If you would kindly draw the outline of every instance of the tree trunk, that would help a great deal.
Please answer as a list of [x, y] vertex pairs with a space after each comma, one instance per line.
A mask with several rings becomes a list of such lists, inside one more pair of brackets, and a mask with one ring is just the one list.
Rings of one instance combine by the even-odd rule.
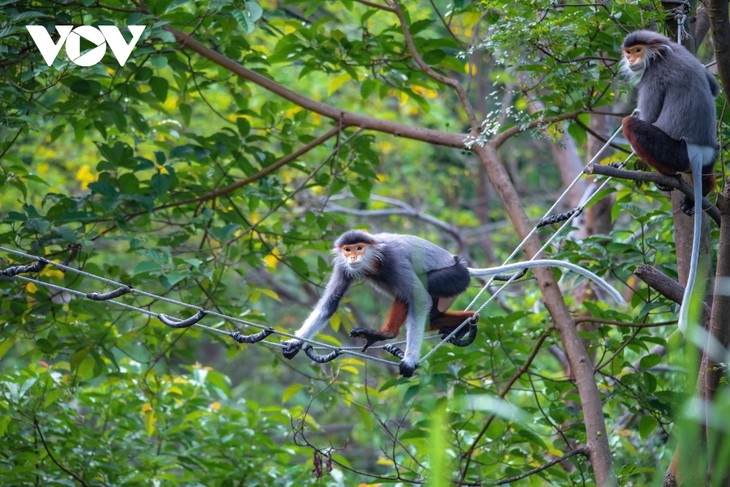
[[[603, 414], [603, 407], [595, 379], [593, 365], [579, 336], [578, 331], [562, 296], [557, 283], [551, 270], [542, 268], [534, 271], [546, 306], [558, 331], [571, 367], [581, 401], [589, 453], [598, 487], [611, 486], [616, 484]], [[489, 144], [482, 147], [473, 147], [485, 166], [492, 183], [502, 199], [519, 235], [524, 238], [532, 228], [522, 207], [518, 196], [500, 160], [495, 147]], [[534, 236], [526, 242], [525, 248], [530, 256], [535, 255], [541, 246], [538, 238]]]

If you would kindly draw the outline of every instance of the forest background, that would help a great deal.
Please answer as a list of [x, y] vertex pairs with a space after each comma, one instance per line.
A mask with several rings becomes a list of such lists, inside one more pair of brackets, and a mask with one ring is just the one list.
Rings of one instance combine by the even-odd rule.
[[[0, 467], [5, 485], [700, 485], [728, 485], [730, 470], [726, 352], [705, 356], [706, 339], [697, 329], [684, 338], [676, 329], [677, 301], [687, 269], [692, 220], [678, 210], [679, 189], [669, 198], [649, 181], [678, 185], [628, 158], [628, 172], [605, 165], [627, 161], [628, 149], [620, 137], [598, 153], [636, 103], [632, 86], [618, 74], [621, 43], [627, 32], [648, 27], [682, 40], [721, 81], [724, 90], [718, 99], [719, 187], [705, 221], [705, 272], [730, 276], [729, 207], [724, 185], [730, 128], [726, 97], [730, 84], [730, 26], [727, 0], [697, 2], [497, 0], [432, 2], [383, 0], [303, 1], [26, 1], [0, 0], [0, 267], [33, 264], [36, 255], [58, 264], [0, 280]], [[376, 350], [372, 359], [346, 353], [325, 364], [315, 364], [302, 353], [290, 361], [281, 357], [277, 333], [256, 344], [238, 344], [229, 336], [194, 326], [175, 330], [159, 320], [160, 313], [181, 319], [209, 310], [198, 324], [247, 335], [270, 328], [287, 334], [299, 327], [320, 294], [330, 271], [330, 242], [351, 227], [416, 234], [464, 256], [477, 268], [540, 255], [581, 264], [614, 283], [630, 304], [624, 309], [572, 274], [542, 269], [480, 296], [478, 280], [453, 307], [483, 306], [475, 343], [462, 349], [446, 343], [423, 362], [412, 379], [398, 377], [396, 359]], [[84, 67], [71, 62], [64, 48], [48, 67], [26, 29], [28, 25], [116, 25], [129, 42], [128, 24], [146, 26], [124, 67], [108, 52], [100, 64]], [[353, 289], [319, 341], [334, 347], [358, 345], [346, 336], [353, 327], [378, 328], [389, 302], [363, 286]], [[715, 295], [693, 303], [707, 330], [726, 347], [730, 342], [727, 288], [719, 278]], [[85, 298], [88, 293], [113, 291], [119, 283], [139, 291], [114, 299], [127, 307]], [[568, 211], [571, 219], [547, 224], [530, 233], [543, 216]], [[581, 176], [591, 158], [601, 165]], [[95, 46], [82, 40], [83, 53]]]

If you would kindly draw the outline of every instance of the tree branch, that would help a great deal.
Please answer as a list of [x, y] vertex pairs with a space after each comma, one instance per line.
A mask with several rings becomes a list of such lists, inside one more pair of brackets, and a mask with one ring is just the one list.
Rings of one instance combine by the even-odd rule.
[[84, 480], [73, 472], [64, 467], [61, 463], [57, 461], [50, 449], [41, 430], [36, 417], [34, 415], [33, 420], [34, 426], [38, 434], [44, 449], [53, 463], [62, 471], [71, 477], [81, 485], [86, 486], [88, 485]]
[[[586, 174], [596, 174], [620, 179], [624, 179], [645, 182], [651, 182], [674, 188], [680, 191], [691, 198], [693, 198], [693, 190], [691, 186], [679, 176], [668, 176], [656, 172], [636, 171], [631, 171], [614, 167], [610, 165], [590, 164], [585, 169]], [[718, 209], [707, 198], [703, 198], [702, 203], [703, 208], [712, 219], [719, 225], [720, 223], [720, 215]]]
[[326, 133], [267, 167], [262, 170], [258, 173], [228, 186], [198, 197], [180, 201], [173, 202], [154, 208], [153, 211], [187, 204], [198, 203], [218, 198], [259, 180], [298, 158], [318, 146], [322, 144], [330, 138], [340, 133], [340, 127], [334, 127]]
[[327, 201], [326, 206], [329, 211], [356, 216], [369, 217], [383, 217], [395, 215], [406, 215], [425, 222], [449, 234], [457, 243], [459, 251], [459, 255], [465, 256], [467, 249], [466, 243], [458, 228], [450, 223], [445, 222], [402, 201], [376, 195], [371, 195], [371, 200], [383, 202], [391, 205], [399, 207], [398, 209], [365, 210], [348, 208], [335, 204], [331, 200]]
[[[555, 329], [551, 327], [545, 330], [537, 340], [529, 356], [520, 367], [512, 376], [503, 387], [498, 396], [500, 399], [504, 399], [513, 386], [517, 381], [529, 368], [546, 340]], [[484, 435], [488, 430], [490, 426], [496, 417], [493, 413], [485, 422], [481, 429], [474, 439], [469, 449], [462, 456], [466, 461], [460, 480], [464, 483], [473, 454], [476, 449], [479, 442]]]
[[416, 47], [411, 34], [409, 30], [405, 16], [397, 0], [389, 0], [393, 6], [393, 10], [399, 20], [406, 44], [414, 60], [421, 70], [433, 79], [454, 89], [466, 113], [471, 126], [474, 131], [478, 130], [479, 124], [475, 116], [473, 108], [466, 93], [458, 80], [441, 74], [426, 64]]
[[[606, 486], [615, 484], [615, 479], [600, 395], [595, 380], [591, 361], [579, 336], [553, 273], [550, 269], [535, 269], [535, 274], [546, 306], [559, 332], [574, 373], [583, 412], [591, 461], [598, 486]], [[308, 110], [338, 121], [341, 127], [355, 126], [449, 147], [463, 148], [465, 144], [465, 135], [410, 126], [343, 111], [329, 105], [309, 99], [247, 68], [204, 46], [187, 35], [169, 26], [164, 26], [183, 46], [189, 48], [240, 77], [250, 81]], [[524, 238], [531, 234], [532, 226], [522, 205], [521, 200], [502, 163], [497, 152], [499, 145], [512, 135], [531, 127], [571, 118], [582, 112], [576, 112], [539, 120], [512, 128], [485, 145], [472, 144], [470, 148], [480, 159], [491, 181], [503, 202], [518, 234]], [[525, 249], [530, 256], [538, 255], [542, 248], [539, 238], [533, 235], [525, 241]]]
[[[596, 382], [591, 359], [580, 336], [552, 271], [544, 268], [534, 271], [545, 305], [549, 312], [558, 331], [573, 372], [583, 414], [583, 422], [586, 429], [586, 440], [597, 485], [601, 487], [614, 485], [616, 481], [603, 412], [603, 406]], [[524, 249], [531, 258], [543, 252], [540, 240], [532, 232], [533, 226], [528, 219], [518, 194], [499, 158], [496, 143], [491, 142], [483, 147], [475, 143], [472, 148], [480, 158], [495, 189], [501, 198], [518, 234], [525, 239]]]
[[360, 114], [341, 110], [331, 105], [313, 100], [287, 88], [264, 76], [243, 66], [236, 62], [205, 46], [184, 33], [166, 24], [163, 28], [170, 32], [182, 46], [190, 49], [243, 79], [250, 81], [275, 94], [303, 108], [331, 119], [338, 121], [343, 128], [354, 126], [448, 147], [463, 148], [465, 140], [464, 134], [446, 132], [424, 128], [383, 120]]
[[503, 144], [510, 138], [527, 130], [535, 128], [541, 125], [547, 125], [561, 121], [577, 118], [577, 116], [585, 112], [584, 110], [580, 110], [562, 114], [552, 117], [545, 118], [541, 117], [526, 124], [520, 124], [512, 127], [498, 134], [492, 138], [490, 142], [495, 148], [499, 148]]
[[[671, 278], [654, 266], [647, 264], [642, 264], [635, 270], [634, 274], [652, 288], [668, 299], [680, 305], [683, 297], [684, 288], [675, 280]], [[710, 312], [710, 307], [705, 303], [703, 303], [703, 316], [709, 316]]]

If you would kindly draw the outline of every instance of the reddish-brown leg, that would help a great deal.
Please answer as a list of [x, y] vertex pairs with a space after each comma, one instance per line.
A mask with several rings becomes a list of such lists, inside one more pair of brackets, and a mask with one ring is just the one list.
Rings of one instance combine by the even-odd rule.
[[397, 299], [395, 299], [390, 307], [380, 331], [385, 335], [392, 335], [393, 338], [398, 335], [401, 327], [406, 320], [408, 311], [408, 307], [406, 303]]
[[350, 331], [350, 337], [365, 338], [366, 343], [361, 351], [364, 351], [375, 342], [395, 338], [398, 334], [402, 325], [406, 319], [408, 311], [408, 305], [404, 302], [397, 299], [393, 302], [387, 314], [383, 325], [379, 331], [364, 329], [354, 329]]
[[674, 175], [678, 172], [685, 172], [689, 170], [689, 161], [686, 146], [683, 142], [673, 139], [661, 130], [650, 123], [643, 121], [636, 117], [629, 116], [622, 119], [622, 132], [639, 158], [656, 169], [660, 173], [666, 175]]
[[475, 311], [448, 311], [444, 312], [439, 312], [438, 314], [432, 315], [430, 322], [430, 328], [433, 330], [438, 330], [442, 328], [455, 328], [462, 324], [466, 320], [474, 315]]

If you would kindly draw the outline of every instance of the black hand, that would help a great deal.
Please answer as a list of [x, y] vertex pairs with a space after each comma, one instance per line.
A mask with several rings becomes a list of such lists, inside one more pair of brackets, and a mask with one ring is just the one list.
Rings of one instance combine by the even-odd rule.
[[358, 328], [350, 331], [349, 336], [357, 338], [363, 338], [367, 340], [361, 351], [363, 352], [367, 350], [371, 345], [378, 341], [380, 341], [394, 338], [394, 335], [368, 329]]
[[284, 357], [288, 359], [292, 359], [299, 351], [303, 347], [303, 342], [298, 340], [290, 340], [282, 343], [282, 353]]

